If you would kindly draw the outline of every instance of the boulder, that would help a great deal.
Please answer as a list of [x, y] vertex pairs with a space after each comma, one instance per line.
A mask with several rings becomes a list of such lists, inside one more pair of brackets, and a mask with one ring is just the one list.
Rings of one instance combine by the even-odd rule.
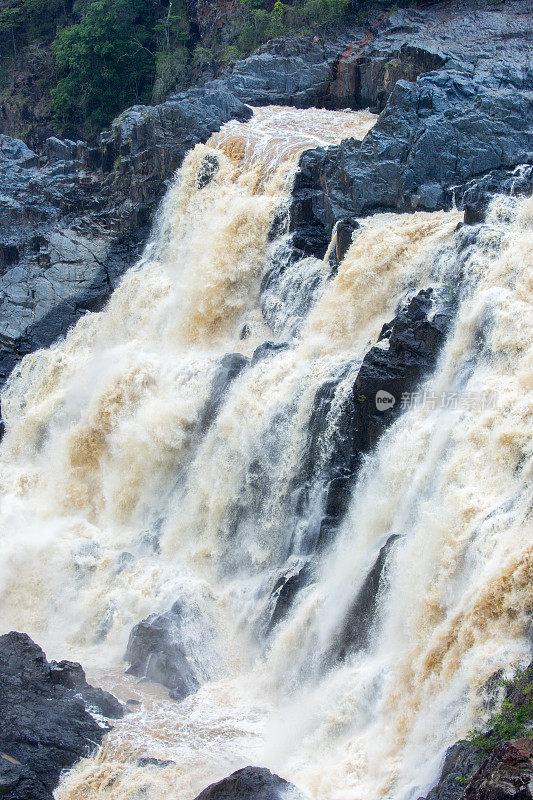
[[182, 641], [181, 628], [183, 608], [179, 600], [166, 612], [159, 614], [154, 613], [137, 624], [130, 633], [125, 659], [130, 665], [126, 673], [158, 683], [170, 689], [170, 696], [174, 699], [180, 700], [197, 690], [199, 686], [197, 674]]
[[303, 800], [304, 795], [293, 785], [265, 768], [253, 767], [248, 766], [233, 773], [226, 778], [209, 786], [198, 795], [194, 800]]
[[152, 614], [134, 626], [130, 634], [125, 659], [130, 665], [127, 672], [143, 679], [154, 681], [168, 688], [173, 699], [180, 700], [195, 692], [204, 681], [217, 677], [225, 672], [219, 649], [217, 629], [209, 612], [208, 605], [212, 599], [208, 596], [192, 595], [185, 591], [167, 611]]
[[81, 665], [70, 662], [49, 663], [43, 651], [26, 634], [11, 632], [0, 637], [0, 755], [0, 792], [4, 800], [53, 800], [53, 792], [58, 784], [61, 771], [70, 768], [80, 759], [91, 754], [109, 729], [109, 724], [94, 717], [94, 712], [114, 718], [122, 717], [124, 711], [122, 705], [111, 695], [88, 685]]

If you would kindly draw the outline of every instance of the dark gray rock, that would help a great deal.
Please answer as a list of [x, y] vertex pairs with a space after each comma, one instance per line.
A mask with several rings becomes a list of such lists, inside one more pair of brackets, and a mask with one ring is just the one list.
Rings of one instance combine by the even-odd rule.
[[296, 787], [265, 768], [253, 767], [249, 766], [236, 771], [226, 778], [216, 783], [212, 784], [200, 793], [195, 800], [303, 800], [303, 795]]
[[112, 175], [114, 185], [134, 202], [151, 203], [161, 198], [164, 183], [181, 164], [187, 152], [200, 142], [204, 142], [227, 121], [234, 119], [245, 121], [251, 117], [252, 111], [231, 93], [222, 81], [213, 81], [202, 88], [196, 88], [173, 96], [159, 106], [134, 106], [124, 112], [115, 119], [110, 130], [100, 135], [100, 161], [104, 173]]
[[473, 745], [465, 741], [460, 741], [449, 748], [446, 752], [444, 762], [439, 780], [423, 800], [458, 800], [464, 796], [465, 787], [479, 766], [481, 757]]
[[50, 677], [53, 684], [80, 694], [88, 707], [108, 718], [121, 718], [124, 714], [124, 707], [113, 695], [99, 688], [93, 687], [87, 684], [84, 671], [79, 663], [64, 660], [59, 662], [52, 661], [50, 665]]
[[[349, 364], [321, 386], [315, 397], [310, 418], [307, 444], [294, 490], [299, 496], [297, 513], [304, 518], [309, 517], [310, 523], [302, 545], [306, 553], [311, 554], [332, 540], [347, 509], [355, 480], [364, 455], [372, 451], [383, 433], [400, 414], [402, 393], [413, 391], [421, 380], [434, 369], [438, 356], [454, 317], [456, 303], [447, 290], [435, 287], [420, 292], [407, 303], [390, 323], [384, 325], [376, 345], [369, 350], [355, 374], [352, 393], [344, 403], [337, 420], [336, 434], [327, 459], [320, 458], [321, 444], [339, 384], [357, 365]], [[392, 395], [394, 403], [378, 407], [377, 399], [378, 391]], [[320, 497], [321, 517], [305, 511], [317, 503], [317, 493]], [[321, 468], [316, 471], [317, 462]]]
[[264, 630], [268, 633], [287, 615], [298, 593], [312, 582], [313, 576], [312, 562], [309, 560], [298, 562], [288, 569], [283, 569], [276, 579], [270, 593]]
[[286, 342], [280, 342], [266, 341], [257, 347], [253, 353], [250, 365], [253, 366], [260, 361], [277, 354], [290, 348], [290, 344]]
[[196, 671], [183, 645], [181, 629], [182, 625], [183, 605], [178, 600], [169, 611], [159, 614], [153, 614], [136, 625], [130, 633], [125, 659], [130, 665], [126, 673], [156, 682], [170, 689], [170, 696], [179, 700], [196, 691], [200, 685]]
[[495, 194], [511, 196], [530, 196], [533, 192], [533, 164], [524, 164], [512, 170], [498, 170], [490, 172], [480, 178], [474, 179], [466, 184], [462, 193], [461, 202], [464, 209], [464, 220], [466, 224], [471, 225], [479, 224], [484, 220], [489, 205]]
[[252, 105], [282, 104], [303, 107], [323, 104], [333, 75], [334, 57], [326, 51], [323, 45], [314, 41], [309, 37], [304, 38], [283, 38], [273, 40], [260, 47], [256, 53], [237, 63], [226, 82], [230, 90], [241, 100]]
[[26, 634], [11, 632], [0, 637], [0, 754], [0, 791], [4, 800], [53, 800], [53, 791], [58, 784], [61, 771], [72, 767], [80, 758], [90, 755], [101, 741], [110, 725], [98, 723], [88, 710], [90, 708], [113, 717], [123, 716], [123, 709], [116, 699], [107, 693], [88, 685], [81, 666], [70, 662], [48, 663], [43, 651]]
[[156, 682], [169, 688], [172, 699], [180, 700], [197, 690], [202, 682], [224, 674], [224, 667], [219, 648], [218, 633], [208, 610], [210, 598], [205, 596], [201, 604], [185, 591], [167, 611], [152, 614], [134, 627], [130, 634], [125, 659], [130, 665], [127, 672], [141, 678]]
[[211, 383], [208, 399], [202, 413], [199, 425], [200, 432], [205, 432], [213, 422], [224, 401], [225, 396], [232, 383], [249, 364], [249, 359], [238, 353], [231, 353], [225, 355], [221, 358]]
[[136, 106], [120, 115], [94, 146], [49, 137], [42, 159], [19, 140], [0, 135], [0, 388], [21, 357], [36, 349], [49, 346], [68, 331], [85, 312], [100, 310], [126, 270], [137, 260], [150, 230], [151, 216], [166, 188], [166, 182], [181, 163], [187, 151], [210, 136], [231, 118], [248, 119], [252, 113], [219, 82], [214, 82], [209, 88], [195, 89], [172, 98], [160, 106]]
[[176, 762], [169, 760], [165, 760], [159, 759], [152, 757], [144, 757], [137, 760], [137, 765], [140, 767], [154, 766], [158, 768], [163, 769], [170, 766], [175, 766]]
[[530, 161], [533, 149], [531, 88], [533, 73], [509, 69], [506, 80], [497, 82], [494, 75], [484, 83], [463, 72], [450, 70], [434, 72], [420, 77], [416, 83], [397, 82], [377, 123], [361, 144], [350, 139], [338, 146], [306, 152], [302, 157], [291, 204], [291, 228], [297, 237], [297, 248], [322, 257], [336, 221], [383, 211], [409, 212], [416, 210], [432, 211], [452, 207], [454, 195], [462, 197], [461, 188], [474, 178], [496, 170], [508, 170]]
[[383, 583], [387, 561], [394, 544], [401, 536], [395, 534], [390, 536], [380, 550], [377, 558], [347, 613], [340, 630], [334, 638], [334, 643], [327, 655], [328, 660], [338, 661], [343, 659], [349, 654], [366, 647], [369, 641], [378, 608], [379, 596]]

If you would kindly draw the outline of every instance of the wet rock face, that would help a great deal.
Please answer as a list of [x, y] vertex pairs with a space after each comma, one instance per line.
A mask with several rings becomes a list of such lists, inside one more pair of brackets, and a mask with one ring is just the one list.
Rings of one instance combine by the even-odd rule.
[[501, 742], [475, 773], [464, 794], [464, 800], [531, 800], [533, 793], [533, 737]]
[[116, 119], [110, 131], [103, 133], [98, 144], [90, 147], [81, 142], [48, 138], [43, 156], [39, 156], [18, 140], [0, 134], [0, 388], [20, 358], [36, 349], [49, 346], [69, 330], [86, 311], [99, 311], [126, 271], [138, 259], [148, 236], [152, 214], [166, 187], [165, 182], [180, 165], [186, 153], [200, 141], [204, 142], [230, 118], [248, 119], [253, 112], [216, 82], [207, 89], [194, 89], [155, 107], [135, 106]]
[[328, 660], [336, 661], [359, 649], [363, 649], [368, 644], [378, 609], [380, 592], [382, 588], [388, 559], [394, 544], [400, 537], [396, 534], [390, 536], [380, 550], [377, 558], [364, 581], [362, 586], [346, 616], [342, 627], [335, 638], [335, 643], [327, 655]]
[[[320, 475], [314, 475], [314, 464], [319, 462], [319, 446], [339, 383], [345, 378], [345, 373], [325, 383], [316, 395], [311, 415], [308, 444], [299, 479], [304, 487], [304, 496], [316, 491], [316, 480], [322, 486], [324, 513], [318, 530], [311, 534], [308, 544], [312, 551], [330, 541], [347, 509], [354, 481], [363, 457], [375, 447], [379, 438], [401, 412], [403, 393], [413, 391], [422, 378], [434, 368], [441, 348], [454, 317], [454, 305], [445, 289], [434, 288], [420, 291], [382, 330], [376, 345], [370, 349], [364, 358], [354, 380], [352, 392], [343, 406], [338, 420], [334, 444]], [[379, 405], [378, 393], [388, 395], [392, 397], [392, 402]]]
[[126, 673], [161, 684], [170, 690], [170, 697], [178, 701], [195, 692], [203, 681], [223, 673], [222, 660], [219, 653], [217, 631], [208, 612], [186, 593], [178, 598], [169, 610], [152, 614], [134, 626], [130, 634], [125, 659], [130, 665]]
[[199, 425], [200, 432], [205, 432], [213, 422], [218, 412], [231, 385], [245, 368], [249, 363], [249, 359], [238, 353], [231, 353], [225, 355], [221, 358], [212, 381], [208, 399], [202, 413]]
[[303, 796], [295, 786], [264, 768], [254, 767], [246, 767], [235, 772], [225, 779], [211, 785], [201, 792], [195, 800], [303, 800]]
[[464, 794], [465, 786], [479, 767], [480, 758], [475, 748], [468, 742], [462, 741], [455, 744], [447, 750], [439, 781], [431, 790], [424, 800], [460, 800]]
[[464, 211], [464, 220], [467, 225], [475, 225], [483, 222], [492, 198], [496, 194], [519, 196], [530, 196], [533, 192], [533, 164], [523, 164], [511, 170], [498, 170], [492, 171], [478, 179], [474, 179], [467, 184], [460, 198]]
[[[308, 229], [322, 231], [321, 246], [322, 250], [337, 220], [384, 211], [407, 212], [418, 210], [432, 211], [452, 207], [453, 193], [473, 179], [495, 170], [509, 170], [527, 162], [533, 149], [532, 114], [529, 93], [522, 88], [526, 80], [533, 87], [533, 73], [526, 75], [510, 68], [504, 85], [495, 75], [483, 83], [462, 71], [443, 70], [422, 76], [416, 83], [397, 82], [378, 121], [361, 144], [349, 140], [338, 146], [307, 152], [301, 159], [292, 206], [293, 227], [305, 236]], [[311, 240], [311, 249], [317, 256], [321, 253]]]
[[111, 718], [121, 717], [124, 713], [122, 705], [111, 695], [88, 685], [81, 665], [70, 662], [47, 662], [44, 652], [25, 634], [13, 632], [0, 637], [0, 772], [0, 795], [7, 800], [53, 800], [52, 792], [58, 784], [61, 771], [70, 768], [81, 758], [90, 754], [101, 741], [109, 726], [98, 723], [87, 709], [92, 709]]
[[181, 621], [182, 607], [178, 601], [167, 613], [153, 614], [136, 625], [131, 631], [125, 657], [130, 666], [127, 673], [156, 682], [170, 689], [170, 696], [179, 701], [199, 688], [199, 683], [194, 669], [183, 646], [181, 634]]
[[99, 156], [104, 174], [113, 174], [114, 185], [135, 202], [151, 203], [161, 198], [165, 182], [181, 164], [187, 152], [200, 142], [204, 142], [227, 121], [234, 118], [244, 122], [252, 116], [252, 111], [230, 92], [222, 81], [213, 81], [202, 88], [196, 88], [173, 96], [159, 106], [134, 106], [117, 117], [109, 131], [102, 133], [100, 139]]

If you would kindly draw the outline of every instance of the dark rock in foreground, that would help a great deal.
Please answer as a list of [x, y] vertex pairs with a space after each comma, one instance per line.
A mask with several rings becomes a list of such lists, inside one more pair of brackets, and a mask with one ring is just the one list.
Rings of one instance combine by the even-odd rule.
[[125, 658], [130, 664], [127, 673], [159, 683], [170, 689], [172, 698], [180, 700], [198, 689], [199, 683], [193, 667], [183, 646], [180, 634], [182, 610], [179, 600], [171, 609], [164, 613], [151, 615], [134, 626], [130, 634]]
[[109, 726], [104, 723], [99, 724], [88, 709], [108, 717], [117, 718], [123, 716], [123, 707], [111, 694], [87, 685], [81, 665], [70, 662], [48, 662], [44, 653], [26, 634], [11, 632], [0, 637], [0, 794], [3, 800], [53, 800], [53, 791], [58, 785], [61, 771], [72, 767], [80, 758], [90, 755], [101, 741]]
[[187, 594], [183, 594], [167, 611], [152, 614], [134, 626], [130, 634], [125, 659], [130, 665], [127, 672], [137, 677], [158, 683], [170, 689], [170, 697], [178, 701], [195, 692], [203, 681], [212, 678], [221, 667], [218, 645], [218, 635], [209, 613]]
[[227, 778], [212, 784], [200, 793], [195, 800], [303, 800], [304, 795], [293, 785], [265, 768], [251, 767], [246, 767], [235, 772]]
[[[533, 793], [533, 739], [531, 726], [533, 710], [531, 694], [533, 671], [533, 663], [524, 670], [519, 670], [512, 681], [504, 683], [506, 689], [504, 701], [498, 713], [489, 720], [488, 729], [478, 733], [472, 740], [459, 741], [447, 750], [439, 780], [423, 800], [531, 800]], [[501, 685], [501, 676], [497, 673], [487, 685], [489, 692], [496, 682]]]
[[533, 784], [533, 738], [524, 738], [501, 742], [479, 768], [474, 775], [464, 794], [464, 800], [531, 800]]

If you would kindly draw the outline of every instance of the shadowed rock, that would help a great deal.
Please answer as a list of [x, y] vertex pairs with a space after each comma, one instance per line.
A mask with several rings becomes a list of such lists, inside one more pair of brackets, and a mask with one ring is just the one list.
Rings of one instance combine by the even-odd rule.
[[125, 659], [131, 664], [126, 673], [156, 682], [170, 689], [170, 694], [173, 699], [180, 700], [199, 689], [199, 682], [195, 670], [183, 645], [181, 631], [183, 607], [178, 600], [169, 611], [159, 614], [153, 614], [135, 626], [130, 633]]
[[81, 665], [71, 662], [47, 662], [44, 652], [26, 634], [11, 632], [0, 637], [0, 795], [6, 800], [53, 800], [53, 791], [58, 784], [61, 771], [70, 768], [81, 758], [90, 755], [101, 741], [110, 725], [97, 722], [88, 709], [92, 709], [106, 716], [118, 718], [124, 714], [122, 705], [110, 694], [87, 684]]
[[226, 395], [231, 385], [250, 362], [244, 355], [237, 353], [231, 353], [223, 356], [220, 360], [211, 383], [208, 400], [205, 405], [200, 419], [199, 428], [201, 432], [205, 432], [213, 422], [224, 401]]
[[379, 597], [383, 582], [385, 570], [390, 552], [395, 542], [399, 539], [399, 535], [391, 535], [381, 549], [375, 562], [365, 580], [345, 618], [340, 631], [334, 638], [334, 644], [327, 655], [334, 660], [343, 659], [350, 653], [364, 648], [368, 644], [373, 624], [378, 609]]
[[296, 787], [265, 768], [253, 767], [249, 766], [239, 770], [221, 781], [212, 784], [200, 793], [195, 800], [303, 800], [304, 796]]

